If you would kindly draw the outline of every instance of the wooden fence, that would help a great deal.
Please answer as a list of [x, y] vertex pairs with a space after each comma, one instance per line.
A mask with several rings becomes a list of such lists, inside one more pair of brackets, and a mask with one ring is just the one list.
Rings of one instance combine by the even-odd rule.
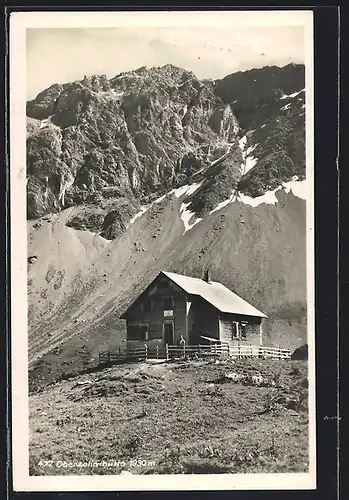
[[277, 347], [256, 346], [250, 345], [239, 345], [235, 346], [229, 346], [229, 356], [236, 357], [256, 357], [276, 359], [290, 359], [291, 354], [289, 349], [284, 349]]
[[274, 347], [270, 347], [247, 345], [241, 345], [231, 346], [227, 343], [221, 343], [206, 345], [189, 345], [181, 347], [166, 344], [164, 347], [148, 348], [147, 344], [143, 347], [128, 349], [122, 349], [111, 351], [110, 350], [99, 353], [99, 365], [109, 365], [132, 361], [142, 361], [150, 359], [171, 359], [187, 357], [189, 358], [218, 357], [234, 357], [238, 358], [253, 357], [276, 359], [290, 359], [290, 350]]

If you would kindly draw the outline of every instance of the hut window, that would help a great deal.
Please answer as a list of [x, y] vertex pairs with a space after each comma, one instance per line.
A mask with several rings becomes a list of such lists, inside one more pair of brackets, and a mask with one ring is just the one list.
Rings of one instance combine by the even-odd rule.
[[148, 340], [149, 336], [149, 329], [148, 325], [129, 325], [127, 333], [127, 336], [128, 340], [144, 340], [142, 341]]
[[240, 332], [239, 323], [237, 322], [232, 322], [231, 326], [232, 328], [232, 339], [236, 340], [238, 339], [239, 341], [240, 337]]

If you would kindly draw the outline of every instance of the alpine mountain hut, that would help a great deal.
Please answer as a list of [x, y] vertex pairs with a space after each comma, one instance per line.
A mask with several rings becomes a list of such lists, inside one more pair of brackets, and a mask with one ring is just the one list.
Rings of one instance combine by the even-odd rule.
[[151, 349], [167, 345], [176, 345], [182, 335], [188, 345], [208, 344], [216, 342], [226, 342], [233, 346], [246, 341], [255, 345], [262, 345], [262, 319], [268, 317], [219, 282], [211, 281], [208, 270], [204, 280], [170, 272], [162, 271], [134, 301], [120, 317], [126, 320], [126, 326], [127, 334], [126, 339], [128, 348], [135, 348], [146, 345]]

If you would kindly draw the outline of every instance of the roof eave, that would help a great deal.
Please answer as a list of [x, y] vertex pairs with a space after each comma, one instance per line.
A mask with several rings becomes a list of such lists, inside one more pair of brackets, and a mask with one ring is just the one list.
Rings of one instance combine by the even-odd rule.
[[269, 317], [264, 314], [265, 313], [251, 314], [237, 312], [225, 311], [221, 310], [216, 307], [216, 309], [220, 312], [224, 314], [232, 314], [245, 316], [254, 317], [264, 318], [268, 318]]

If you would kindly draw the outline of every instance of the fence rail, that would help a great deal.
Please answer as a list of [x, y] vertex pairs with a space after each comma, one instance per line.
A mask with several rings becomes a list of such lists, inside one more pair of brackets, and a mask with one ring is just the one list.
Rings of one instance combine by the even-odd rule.
[[250, 357], [254, 357], [284, 360], [291, 358], [290, 350], [276, 347], [269, 347], [249, 345], [240, 345], [232, 346], [225, 342], [209, 345], [189, 345], [182, 347], [172, 345], [158, 346], [155, 348], [148, 348], [147, 344], [143, 347], [128, 349], [121, 349], [114, 351], [109, 351], [99, 352], [99, 365], [110, 365], [130, 361], [140, 361], [150, 359], [170, 359], [186, 357], [211, 357], [215, 356], [220, 357], [234, 357], [239, 358]]

